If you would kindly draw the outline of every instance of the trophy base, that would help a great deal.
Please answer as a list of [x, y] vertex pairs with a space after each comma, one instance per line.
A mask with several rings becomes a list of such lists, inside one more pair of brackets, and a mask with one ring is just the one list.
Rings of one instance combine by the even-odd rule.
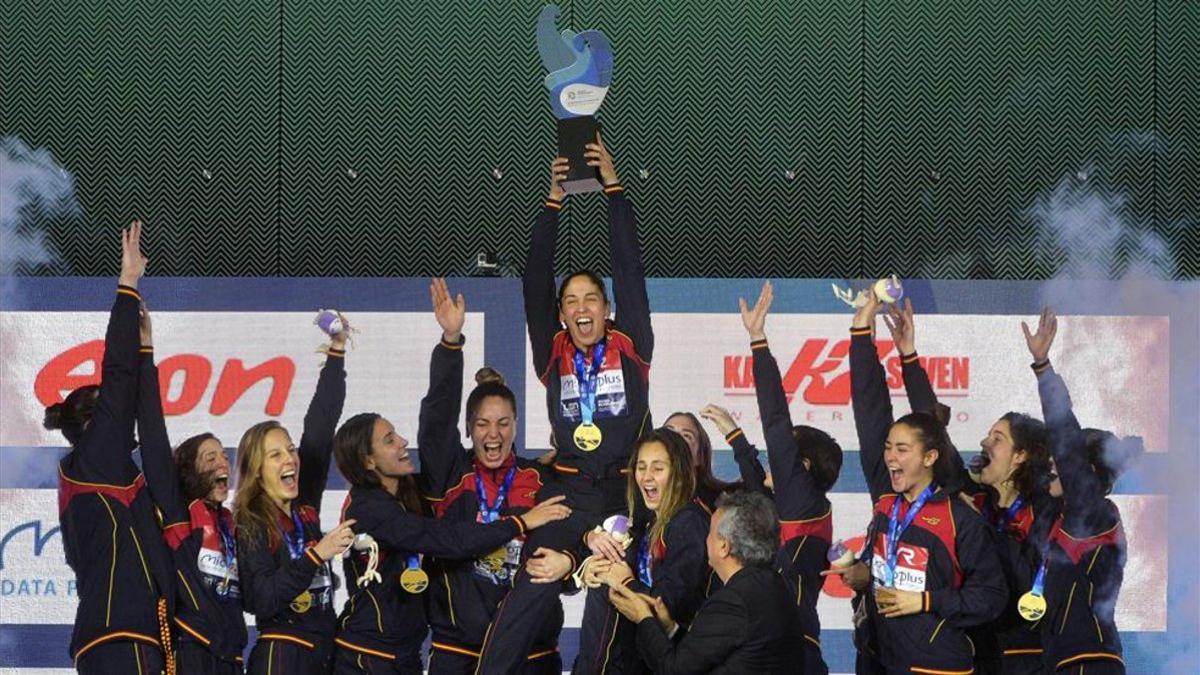
[[558, 140], [558, 156], [568, 159], [570, 168], [566, 179], [561, 184], [564, 191], [569, 194], [595, 192], [603, 189], [598, 169], [587, 165], [587, 160], [584, 156], [586, 145], [594, 142], [601, 127], [597, 119], [590, 115], [557, 120]]

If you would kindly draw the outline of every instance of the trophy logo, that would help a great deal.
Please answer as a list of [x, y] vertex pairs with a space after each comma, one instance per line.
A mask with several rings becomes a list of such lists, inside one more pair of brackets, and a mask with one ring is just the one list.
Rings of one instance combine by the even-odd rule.
[[607, 93], [612, 75], [613, 55], [610, 43], [602, 32], [595, 30], [573, 31], [569, 29], [558, 30], [556, 23], [561, 13], [556, 5], [550, 4], [543, 8], [537, 22], [537, 43], [540, 59], [547, 72], [543, 82], [549, 93], [552, 111], [557, 121], [558, 141], [558, 155], [569, 160], [569, 173], [562, 185], [567, 194], [602, 190], [598, 170], [587, 165], [584, 155], [586, 143], [594, 143], [601, 126], [595, 117]]

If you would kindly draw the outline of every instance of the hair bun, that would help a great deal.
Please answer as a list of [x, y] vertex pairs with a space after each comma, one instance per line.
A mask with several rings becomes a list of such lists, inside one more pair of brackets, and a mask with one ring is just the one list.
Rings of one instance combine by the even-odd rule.
[[43, 427], [48, 430], [55, 430], [62, 429], [62, 416], [65, 408], [63, 403], [59, 402], [45, 408], [43, 423]]
[[504, 376], [500, 372], [489, 366], [484, 366], [477, 371], [475, 375], [475, 381], [477, 385], [482, 385], [492, 383], [500, 384], [502, 385], [506, 384]]

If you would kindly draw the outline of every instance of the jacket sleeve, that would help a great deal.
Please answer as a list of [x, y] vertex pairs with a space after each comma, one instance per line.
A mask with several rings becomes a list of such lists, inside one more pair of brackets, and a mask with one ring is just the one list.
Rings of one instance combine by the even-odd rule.
[[863, 472], [870, 491], [872, 503], [878, 502], [880, 496], [891, 491], [890, 481], [883, 456], [884, 446], [890, 427], [894, 420], [892, 406], [883, 368], [879, 361], [876, 348], [869, 328], [855, 328], [851, 329], [850, 365], [852, 392], [852, 404], [860, 449], [860, 460]]
[[820, 490], [799, 454], [793, 434], [793, 426], [778, 365], [766, 340], [752, 343], [754, 373], [757, 397], [774, 485], [774, 500], [780, 520], [798, 520], [823, 515], [827, 507], [824, 493]]
[[190, 520], [173, 459], [161, 402], [159, 378], [152, 348], [142, 348], [138, 392], [137, 426], [142, 458], [142, 467], [152, 498], [162, 513], [164, 535], [173, 549], [190, 534]]
[[368, 533], [383, 546], [403, 551], [418, 552], [445, 558], [470, 558], [496, 549], [515, 537], [526, 532], [524, 522], [517, 516], [506, 517], [494, 523], [484, 524], [468, 521], [441, 520], [408, 513], [393, 499], [383, 496], [354, 500], [347, 510], [347, 517], [355, 519], [354, 531]]
[[761, 493], [769, 496], [770, 492], [765, 485], [765, 472], [758, 458], [758, 449], [748, 441], [742, 429], [738, 428], [726, 435], [726, 441], [732, 448], [744, 488], [748, 490]]
[[611, 185], [605, 188], [608, 199], [611, 262], [612, 266], [614, 299], [616, 303], [616, 325], [630, 336], [640, 359], [648, 365], [652, 360], [654, 341], [645, 275], [640, 246], [638, 242], [634, 209], [620, 185]]
[[421, 401], [417, 439], [421, 468], [420, 478], [425, 496], [432, 499], [441, 499], [452, 485], [456, 484], [466, 470], [467, 456], [461, 441], [458, 423], [462, 400], [463, 360], [462, 347], [465, 340], [461, 339], [456, 345], [440, 341], [431, 354], [429, 388], [426, 395]]
[[671, 674], [686, 675], [711, 672], [747, 641], [746, 628], [749, 624], [750, 616], [746, 608], [725, 594], [716, 594], [706, 604], [694, 623], [680, 641], [673, 645], [655, 618], [647, 618], [637, 625], [637, 647], [642, 657], [658, 675]]
[[708, 570], [706, 546], [705, 542], [709, 524], [697, 509], [685, 508], [676, 515], [668, 525], [665, 532], [666, 556], [654, 571], [653, 588], [647, 588], [635, 578], [631, 586], [635, 591], [661, 598], [668, 608], [672, 617], [684, 624], [689, 623], [703, 601]]
[[554, 279], [554, 269], [559, 218], [562, 202], [548, 200], [540, 213], [533, 229], [530, 248], [523, 277], [523, 292], [526, 318], [534, 369], [542, 381], [546, 382], [546, 371], [549, 365], [554, 337], [560, 329]]
[[125, 286], [118, 286], [116, 299], [110, 313], [105, 339], [98, 396], [90, 423], [78, 445], [72, 452], [71, 466], [75, 477], [86, 481], [121, 485], [130, 479], [131, 455], [137, 400], [140, 338], [139, 315], [141, 298], [136, 290]]
[[1062, 377], [1048, 363], [1041, 367], [1035, 367], [1043, 415], [1049, 434], [1051, 448], [1063, 489], [1063, 504], [1064, 528], [1078, 535], [1084, 533], [1080, 525], [1094, 512], [1101, 513], [1106, 511], [1103, 503], [1106, 499], [1102, 483], [1091, 467], [1087, 457], [1082, 428], [1074, 413], [1071, 397]]
[[304, 428], [298, 452], [301, 460], [299, 475], [299, 502], [310, 506], [320, 512], [321, 500], [327, 481], [332, 455], [334, 435], [342, 412], [346, 394], [344, 352], [331, 349], [319, 376], [315, 392], [304, 418]]
[[276, 567], [275, 557], [270, 551], [265, 541], [248, 542], [239, 532], [237, 554], [239, 580], [243, 597], [244, 609], [262, 620], [272, 617], [283, 611], [294, 598], [308, 588], [317, 572], [323, 564], [313, 547], [308, 547], [299, 558], [287, 561], [282, 567]]
[[925, 592], [925, 608], [958, 627], [979, 626], [1000, 616], [1007, 600], [1008, 591], [993, 540], [982, 518], [972, 510], [951, 496], [951, 512], [954, 519], [957, 533], [955, 539], [956, 553], [963, 576], [961, 587]]

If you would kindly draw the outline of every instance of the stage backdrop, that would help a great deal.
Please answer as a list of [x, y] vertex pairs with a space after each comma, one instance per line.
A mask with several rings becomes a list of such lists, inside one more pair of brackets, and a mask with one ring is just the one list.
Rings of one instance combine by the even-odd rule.
[[[144, 296], [154, 312], [156, 356], [167, 385], [164, 396], [172, 440], [211, 429], [231, 450], [249, 424], [274, 417], [297, 433], [319, 369], [321, 333], [311, 324], [318, 307], [337, 307], [360, 329], [347, 356], [347, 415], [372, 409], [386, 416], [411, 440], [415, 435], [419, 402], [427, 385], [429, 354], [441, 333], [429, 309], [426, 279], [162, 279], [144, 279]], [[1123, 513], [1130, 556], [1116, 615], [1131, 672], [1154, 671], [1195, 627], [1195, 606], [1171, 601], [1196, 593], [1195, 544], [1169, 535], [1196, 530], [1196, 426], [1178, 411], [1196, 410], [1197, 288], [1177, 286], [1139, 315], [1114, 315], [1084, 297], [1059, 309], [1064, 314], [1052, 358], [1070, 386], [1080, 421], [1145, 438], [1149, 451], [1138, 467], [1119, 482], [1113, 498]], [[0, 665], [17, 669], [64, 667], [76, 600], [72, 573], [64, 561], [57, 522], [55, 462], [64, 451], [61, 437], [40, 428], [42, 408], [81, 384], [96, 380], [113, 279], [24, 279], [11, 283], [0, 307], [0, 338], [4, 354], [0, 380]], [[1037, 311], [1040, 285], [1020, 282], [913, 282], [907, 287], [917, 307], [917, 344], [938, 395], [953, 408], [952, 436], [963, 451], [972, 453], [994, 419], [1006, 410], [1040, 411], [1019, 323]], [[761, 443], [746, 336], [736, 312], [736, 298], [758, 292], [757, 281], [650, 280], [656, 345], [651, 374], [651, 399], [656, 422], [675, 410], [697, 410], [710, 401], [730, 408], [753, 441]], [[828, 281], [778, 281], [775, 307], [766, 327], [791, 397], [793, 419], [829, 430], [848, 452], [832, 495], [835, 535], [859, 544], [871, 507], [859, 465], [849, 397], [847, 348], [851, 311], [832, 297]], [[449, 282], [467, 296], [466, 378], [485, 362], [505, 372], [522, 405], [518, 444], [528, 456], [541, 453], [549, 438], [543, 391], [531, 369], [517, 281], [464, 279]], [[831, 578], [819, 603], [825, 656], [834, 672], [853, 670], [848, 590]], [[575, 654], [582, 602], [571, 597], [561, 647], [568, 664]], [[906, 410], [895, 348], [884, 338], [879, 342], [898, 410]], [[322, 512], [333, 517], [345, 496], [346, 484], [334, 469]], [[734, 479], [736, 471], [727, 447], [714, 432], [717, 473]], [[1113, 283], [1091, 288], [1113, 296], [1123, 290]]]
[[[1130, 226], [1162, 238], [1178, 260], [1162, 272], [1182, 279], [1200, 275], [1200, 242], [1187, 225], [1200, 217], [1200, 5], [1193, 1], [1074, 0], [1012, 3], [930, 0], [560, 0], [563, 27], [602, 29], [612, 41], [616, 60], [611, 91], [600, 114], [619, 169], [644, 218], [648, 271], [661, 277], [864, 276], [887, 272], [938, 278], [1038, 279], [1052, 276], [1064, 259], [1036, 228], [1037, 200], [1064, 182], [1118, 198], [1116, 211]], [[161, 274], [210, 276], [312, 276], [468, 274], [477, 251], [494, 250], [511, 268], [521, 268], [532, 216], [545, 193], [555, 133], [535, 47], [534, 24], [543, 0], [212, 0], [203, 2], [7, 0], [0, 5], [0, 133], [49, 150], [75, 179], [83, 218], [59, 220], [28, 214], [65, 259], [56, 274], [115, 275], [107, 230], [137, 214], [149, 221], [148, 244]], [[573, 197], [566, 212], [559, 269], [607, 269], [600, 199]], [[1113, 242], [1117, 261], [1142, 257], [1134, 237]]]

